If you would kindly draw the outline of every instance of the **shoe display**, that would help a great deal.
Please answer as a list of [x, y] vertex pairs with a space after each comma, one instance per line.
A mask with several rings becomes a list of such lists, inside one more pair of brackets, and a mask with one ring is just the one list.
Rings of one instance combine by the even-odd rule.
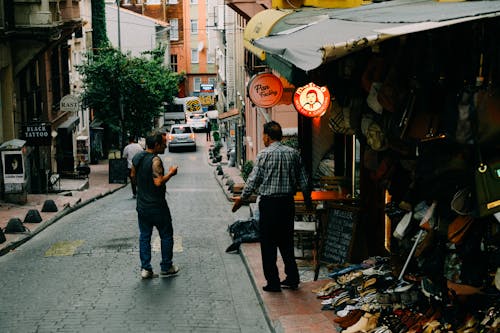
[[179, 267], [173, 264], [167, 271], [162, 271], [160, 272], [160, 276], [165, 277], [172, 276], [176, 275], [179, 271], [180, 270]]
[[158, 275], [153, 273], [153, 271], [144, 269], [142, 269], [141, 272], [141, 278], [144, 279], [150, 279], [158, 276]]
[[285, 279], [286, 280], [281, 281], [281, 287], [285, 289], [297, 290], [298, 288], [299, 283], [297, 283], [291, 282]]
[[263, 286], [262, 289], [267, 292], [281, 292], [281, 287], [279, 286], [275, 286], [265, 285], [267, 286]]

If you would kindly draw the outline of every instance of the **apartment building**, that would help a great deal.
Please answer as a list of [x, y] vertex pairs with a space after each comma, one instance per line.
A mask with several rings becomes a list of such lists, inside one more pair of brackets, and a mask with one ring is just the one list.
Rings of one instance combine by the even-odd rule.
[[[44, 193], [47, 187], [47, 176], [53, 172], [73, 171], [75, 166], [76, 142], [79, 120], [79, 114], [60, 107], [62, 98], [71, 93], [69, 59], [71, 53], [68, 41], [75, 37], [82, 38], [83, 34], [80, 12], [80, 1], [55, 1], [43, 0], [35, 2], [14, 0], [0, 0], [0, 140], [3, 149], [11, 154], [17, 154], [22, 164], [21, 174], [17, 177], [10, 177], [2, 167], [1, 189], [0, 193], [5, 200], [23, 201], [23, 195], [29, 192]], [[2, 155], [4, 161], [7, 154], [3, 150]]]

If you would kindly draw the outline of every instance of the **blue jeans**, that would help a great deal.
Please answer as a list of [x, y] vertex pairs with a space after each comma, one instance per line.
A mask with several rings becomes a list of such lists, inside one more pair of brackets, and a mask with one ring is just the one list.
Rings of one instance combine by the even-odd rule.
[[146, 209], [137, 209], [138, 215], [138, 222], [140, 234], [139, 239], [139, 244], [141, 268], [152, 271], [151, 258], [151, 238], [153, 230], [153, 226], [157, 228], [161, 241], [161, 253], [162, 259], [160, 265], [162, 271], [167, 271], [172, 266], [173, 248], [173, 234], [172, 219], [168, 206], [164, 208]]

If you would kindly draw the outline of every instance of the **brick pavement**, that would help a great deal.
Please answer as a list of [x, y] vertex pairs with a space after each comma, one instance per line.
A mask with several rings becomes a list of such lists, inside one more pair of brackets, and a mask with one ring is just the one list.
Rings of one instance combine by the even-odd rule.
[[[259, 243], [247, 243], [241, 245], [241, 255], [262, 305], [268, 321], [275, 332], [293, 333], [306, 332], [310, 333], [321, 332], [335, 332], [335, 326], [333, 321], [334, 315], [332, 311], [321, 311], [321, 303], [310, 290], [326, 284], [326, 280], [311, 281], [309, 278], [302, 282], [299, 290], [295, 291], [285, 290], [281, 293], [264, 293], [261, 288], [265, 283], [261, 266]], [[88, 180], [61, 180], [61, 193], [39, 194], [28, 194], [28, 202], [24, 205], [17, 205], [4, 202], [0, 202], [0, 227], [4, 228], [10, 218], [17, 217], [23, 221], [29, 209], [38, 209], [43, 221], [37, 224], [29, 223], [24, 224], [29, 228], [30, 232], [21, 234], [6, 234], [7, 241], [0, 245], [0, 255], [4, 255], [29, 239], [63, 216], [91, 202], [122, 188], [124, 184], [108, 184], [108, 161], [102, 161], [96, 165], [91, 165], [91, 172]], [[214, 174], [226, 195], [227, 199], [231, 200], [234, 195], [226, 184], [230, 178], [236, 183], [243, 182], [239, 169], [228, 167], [224, 152], [221, 153], [224, 157], [220, 165], [224, 168], [224, 175], [217, 175], [217, 171], [214, 167]], [[58, 212], [52, 213], [42, 213], [41, 210], [44, 202], [49, 199], [54, 200], [58, 208]], [[283, 262], [278, 262], [279, 270], [283, 272]]]

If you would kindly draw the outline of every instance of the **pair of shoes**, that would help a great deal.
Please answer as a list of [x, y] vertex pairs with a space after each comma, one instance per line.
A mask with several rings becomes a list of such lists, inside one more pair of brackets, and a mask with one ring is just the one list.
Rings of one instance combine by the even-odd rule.
[[286, 289], [297, 290], [298, 288], [299, 283], [297, 282], [298, 283], [291, 282], [286, 279], [280, 282], [282, 288]]
[[281, 287], [279, 286], [265, 285], [267, 286], [263, 286], [262, 289], [267, 292], [281, 292]]
[[179, 267], [176, 265], [172, 264], [172, 266], [166, 271], [162, 271], [160, 272], [160, 276], [165, 277], [173, 276], [177, 274], [179, 271]]
[[144, 279], [149, 279], [154, 278], [159, 276], [156, 274], [151, 270], [142, 269], [141, 272], [141, 278]]

